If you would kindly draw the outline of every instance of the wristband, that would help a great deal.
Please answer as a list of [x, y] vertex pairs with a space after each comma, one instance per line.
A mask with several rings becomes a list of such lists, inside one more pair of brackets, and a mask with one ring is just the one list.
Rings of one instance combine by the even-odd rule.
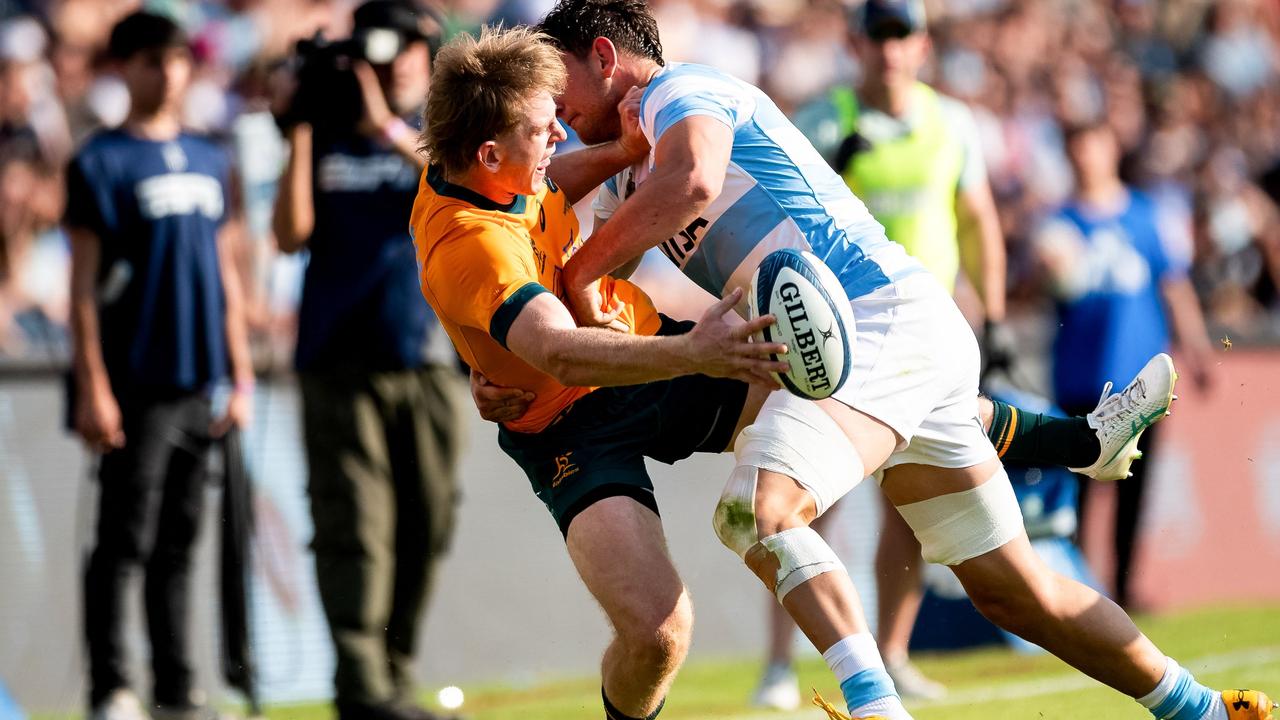
[[236, 382], [233, 389], [234, 394], [241, 395], [252, 395], [255, 388], [255, 381], [250, 380]]

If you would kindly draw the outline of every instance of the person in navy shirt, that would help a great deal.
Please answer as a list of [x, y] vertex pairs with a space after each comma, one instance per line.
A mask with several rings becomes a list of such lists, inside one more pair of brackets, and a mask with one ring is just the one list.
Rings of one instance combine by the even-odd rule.
[[84, 575], [85, 629], [89, 660], [91, 717], [118, 720], [148, 717], [129, 685], [122, 635], [126, 592], [130, 577], [140, 568], [145, 576], [145, 607], [151, 646], [154, 718], [197, 718], [208, 711], [195, 688], [189, 649], [189, 575], [202, 505], [206, 453], [229, 432], [250, 423], [253, 378], [238, 279], [224, 232], [229, 200], [227, 156], [211, 141], [181, 131], [181, 110], [193, 63], [185, 36], [171, 20], [157, 15], [136, 12], [122, 20], [111, 32], [109, 50], [130, 93], [131, 109], [123, 127], [91, 136], [68, 167], [65, 223], [72, 245], [73, 413], [75, 430], [99, 457], [98, 478], [101, 486], [95, 544]]
[[414, 244], [409, 234], [409, 219], [424, 162], [415, 129], [429, 84], [430, 55], [426, 37], [412, 0], [372, 0], [355, 9], [352, 44], [360, 55], [353, 64], [360, 117], [343, 116], [350, 108], [339, 89], [351, 76], [323, 76], [322, 58], [304, 56], [292, 108], [280, 119], [292, 152], [281, 181], [273, 225], [282, 252], [309, 251], [300, 307], [296, 362], [302, 399], [317, 583], [335, 647], [335, 704], [339, 720], [420, 720], [436, 716], [415, 704], [413, 665], [421, 619], [436, 565], [450, 539], [457, 495], [454, 470], [460, 440], [462, 384], [451, 345], [420, 292]]
[[[1209, 341], [1199, 303], [1188, 278], [1189, 250], [1174, 247], [1165, 237], [1153, 202], [1139, 190], [1124, 185], [1119, 175], [1119, 148], [1113, 132], [1103, 121], [1069, 128], [1066, 139], [1067, 153], [1076, 175], [1076, 191], [1071, 200], [1045, 220], [1036, 233], [1035, 248], [1047, 273], [1060, 324], [1053, 347], [1053, 385], [1057, 403], [1073, 415], [1093, 409], [1099, 388], [1109, 381], [1121, 386], [1137, 374], [1154, 354], [1169, 351], [1172, 333], [1180, 341], [1180, 363], [1200, 388], [1209, 384]], [[1132, 477], [1119, 483], [1115, 525], [1115, 599], [1123, 607], [1128, 601], [1128, 578], [1148, 463], [1136, 464]], [[1138, 447], [1146, 453], [1155, 445], [1160, 427], [1148, 428]], [[1088, 481], [1081, 479], [1082, 507]]]

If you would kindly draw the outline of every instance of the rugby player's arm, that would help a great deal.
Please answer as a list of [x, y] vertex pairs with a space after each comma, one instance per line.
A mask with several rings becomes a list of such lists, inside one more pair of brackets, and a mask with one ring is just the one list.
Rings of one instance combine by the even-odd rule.
[[712, 203], [722, 190], [732, 148], [733, 130], [723, 122], [710, 116], [692, 115], [677, 122], [661, 135], [656, 146], [654, 171], [618, 209], [604, 227], [593, 233], [592, 238], [569, 260], [564, 269], [565, 287], [572, 298], [596, 280], [682, 231]]
[[957, 190], [956, 211], [962, 266], [971, 283], [979, 290], [986, 316], [987, 322], [1001, 322], [1005, 319], [1006, 269], [1007, 263], [1006, 252], [997, 209], [989, 182], [985, 178]]
[[290, 150], [290, 155], [278, 184], [278, 191], [273, 214], [273, 230], [279, 250], [284, 253], [294, 253], [304, 248], [313, 233], [315, 220], [312, 181], [312, 130], [310, 125], [301, 123], [288, 130], [287, 140]]
[[643, 157], [628, 149], [619, 142], [619, 140], [566, 153], [553, 155], [546, 174], [565, 194], [570, 205], [575, 204], [607, 180]]
[[[644, 254], [642, 253], [632, 259], [624, 263], [610, 273], [609, 274], [616, 279], [620, 279], [625, 280], [630, 278], [636, 271], [643, 260]], [[593, 234], [601, 229], [609, 219], [596, 215], [593, 224]]]
[[739, 288], [709, 309], [692, 332], [675, 336], [638, 336], [596, 328], [578, 327], [568, 309], [551, 293], [542, 291], [527, 301], [507, 330], [504, 338], [506, 347], [526, 362], [567, 386], [603, 386], [626, 385], [662, 380], [682, 375], [699, 373], [776, 386], [768, 371], [784, 371], [787, 363], [770, 361], [768, 354], [785, 351], [780, 345], [750, 341], [752, 334], [773, 323], [773, 316], [764, 316], [744, 325], [729, 325], [723, 316], [731, 310], [742, 292]]
[[639, 126], [640, 101], [644, 91], [639, 88], [632, 88], [618, 105], [621, 127], [620, 137], [613, 141], [561, 155], [553, 155], [547, 174], [565, 193], [570, 204], [575, 204], [612, 176], [647, 157], [651, 146]]

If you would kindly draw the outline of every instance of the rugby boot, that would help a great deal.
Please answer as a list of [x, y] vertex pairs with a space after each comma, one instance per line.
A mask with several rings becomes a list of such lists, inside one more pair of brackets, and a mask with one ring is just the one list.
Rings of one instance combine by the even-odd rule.
[[1170, 408], [1176, 397], [1172, 391], [1178, 377], [1171, 357], [1163, 352], [1153, 357], [1124, 389], [1111, 394], [1112, 382], [1106, 382], [1098, 406], [1085, 417], [1089, 426], [1096, 431], [1101, 450], [1097, 461], [1090, 466], [1068, 469], [1098, 480], [1111, 481], [1129, 477], [1131, 464], [1143, 455], [1136, 447], [1143, 432], [1170, 413]]
[[1249, 690], [1226, 690], [1221, 693], [1222, 699], [1226, 707], [1228, 720], [1274, 720], [1274, 712], [1280, 707], [1261, 691]]
[[861, 716], [858, 718], [852, 718], [851, 716], [840, 711], [834, 706], [823, 698], [815, 687], [814, 692], [813, 704], [828, 714], [828, 720], [889, 720], [888, 718], [879, 715], [869, 716]]
[[756, 707], [787, 711], [797, 710], [801, 703], [801, 695], [797, 677], [790, 664], [776, 663], [768, 666], [751, 698], [751, 704]]

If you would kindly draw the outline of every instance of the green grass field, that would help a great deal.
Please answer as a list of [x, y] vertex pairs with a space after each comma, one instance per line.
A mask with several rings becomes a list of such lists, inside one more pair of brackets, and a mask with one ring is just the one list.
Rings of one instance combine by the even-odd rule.
[[[911, 706], [913, 715], [920, 720], [1079, 720], [1140, 719], [1151, 717], [1134, 702], [1080, 675], [1053, 657], [1017, 655], [1004, 650], [994, 649], [943, 655], [921, 655], [915, 659], [926, 673], [948, 684], [952, 695], [940, 704]], [[1164, 650], [1196, 673], [1198, 679], [1216, 687], [1252, 687], [1280, 693], [1280, 605], [1208, 609], [1179, 615], [1139, 618], [1140, 627]], [[751, 710], [745, 702], [759, 671], [758, 660], [691, 661], [681, 672], [662, 715], [665, 720], [715, 718], [730, 720], [788, 720], [793, 717], [819, 720], [825, 716], [814, 707], [794, 713], [771, 713]], [[527, 688], [515, 689], [496, 686], [467, 688], [466, 714], [473, 720], [556, 720], [600, 718], [597, 677], [552, 680]], [[802, 687], [815, 686], [839, 706], [839, 692], [820, 657], [803, 660], [799, 668]], [[269, 714], [272, 719], [317, 720], [328, 717], [327, 707], [274, 708]]]
[[[1134, 702], [1080, 675], [1053, 657], [1017, 655], [999, 648], [944, 655], [920, 654], [915, 659], [925, 672], [950, 686], [951, 696], [938, 704], [909, 706], [917, 720], [1140, 720], [1151, 717]], [[1249, 687], [1280, 693], [1280, 605], [1213, 608], [1170, 616], [1139, 617], [1138, 624], [1165, 651], [1196, 673], [1198, 679], [1216, 687]], [[661, 717], [665, 720], [719, 719], [724, 720], [822, 720], [825, 716], [812, 706], [794, 713], [761, 712], [745, 704], [760, 669], [758, 659], [698, 660], [683, 667]], [[464, 711], [469, 720], [598, 720], [601, 716], [597, 676], [552, 680], [516, 689], [499, 685], [467, 687]], [[803, 659], [798, 668], [802, 687], [815, 686], [840, 707], [839, 692], [820, 658]], [[333, 714], [327, 704], [271, 707], [266, 715], [272, 720], [329, 720]], [[61, 716], [37, 715], [37, 720]]]

